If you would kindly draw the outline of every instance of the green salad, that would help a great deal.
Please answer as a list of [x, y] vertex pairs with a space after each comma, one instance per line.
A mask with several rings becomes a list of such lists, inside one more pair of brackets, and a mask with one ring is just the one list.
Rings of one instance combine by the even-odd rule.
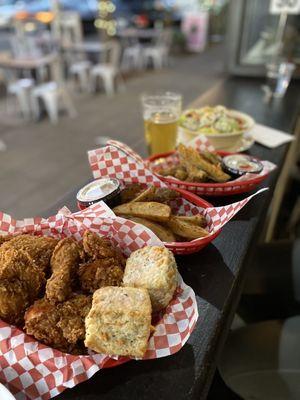
[[247, 124], [245, 120], [241, 118], [231, 115], [231, 111], [222, 106], [219, 105], [215, 107], [210, 107], [208, 106], [197, 109], [191, 109], [184, 112], [180, 118], [179, 122], [181, 126], [192, 131], [207, 134], [214, 134], [231, 133], [240, 132], [246, 128], [247, 128]]

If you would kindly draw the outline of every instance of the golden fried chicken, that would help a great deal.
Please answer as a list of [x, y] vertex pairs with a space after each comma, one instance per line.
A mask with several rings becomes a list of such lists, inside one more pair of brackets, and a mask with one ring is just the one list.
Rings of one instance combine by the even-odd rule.
[[0, 236], [0, 246], [5, 243], [9, 241], [13, 238], [13, 235], [7, 235], [5, 236]]
[[36, 301], [27, 311], [25, 315], [25, 329], [26, 333], [33, 336], [38, 340], [45, 344], [64, 352], [76, 354], [84, 353], [83, 342], [85, 335], [85, 318], [89, 311], [91, 306], [91, 297], [83, 295], [74, 295], [71, 299], [63, 303], [56, 305], [52, 304], [45, 298]]
[[42, 299], [38, 300], [26, 311], [24, 319], [25, 319], [25, 329], [26, 333], [35, 337], [38, 341], [62, 351], [67, 352], [69, 349], [69, 345], [66, 339], [63, 335], [61, 328], [57, 326], [60, 319], [60, 315], [59, 308], [50, 302], [45, 298]]
[[115, 258], [108, 258], [104, 259], [98, 259], [86, 264], [82, 264], [79, 268], [78, 274], [81, 287], [83, 291], [92, 293], [98, 289], [105, 286], [120, 286], [123, 278], [124, 273], [123, 269]]
[[48, 279], [46, 287], [46, 297], [52, 302], [63, 302], [71, 295], [73, 288], [78, 266], [82, 259], [82, 250], [79, 244], [73, 238], [65, 238], [58, 243], [55, 248], [50, 261], [52, 272], [50, 279]]
[[84, 250], [93, 260], [98, 259], [109, 258], [113, 258], [116, 260], [117, 264], [123, 267], [125, 266], [125, 260], [120, 250], [114, 245], [112, 243], [108, 238], [100, 236], [97, 234], [90, 231], [85, 231], [83, 237], [83, 244]]
[[29, 296], [27, 290], [26, 285], [22, 282], [18, 280], [13, 281], [6, 279], [2, 279], [0, 282], [0, 318], [10, 324], [17, 325], [22, 325], [24, 314], [26, 309], [30, 304]]
[[25, 252], [21, 250], [16, 250], [12, 247], [4, 247], [7, 245], [3, 245], [0, 249], [0, 280], [9, 280], [12, 282], [16, 280], [21, 281], [25, 289], [28, 293], [30, 299], [35, 300], [41, 291], [41, 290], [45, 284], [45, 275], [43, 271], [38, 268], [30, 256]]
[[23, 234], [11, 238], [8, 242], [1, 246], [1, 250], [6, 251], [7, 247], [12, 247], [16, 250], [22, 250], [28, 253], [37, 266], [44, 271], [49, 267], [50, 259], [52, 255], [54, 248], [59, 241], [51, 237], [36, 236], [32, 236], [28, 234]]
[[60, 311], [60, 319], [58, 323], [58, 327], [60, 327], [63, 333], [63, 335], [69, 343], [74, 344], [81, 340], [83, 341], [85, 338], [85, 319], [91, 307], [92, 303], [92, 297], [84, 295], [78, 294], [61, 304]]

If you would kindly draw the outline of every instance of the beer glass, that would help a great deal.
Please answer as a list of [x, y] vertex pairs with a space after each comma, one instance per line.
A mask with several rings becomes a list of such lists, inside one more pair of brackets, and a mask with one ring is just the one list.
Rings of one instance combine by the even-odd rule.
[[177, 139], [178, 121], [181, 113], [182, 103], [182, 97], [180, 94], [171, 92], [164, 92], [166, 93], [150, 94], [143, 94], [141, 98], [142, 102], [144, 124], [145, 138], [147, 145], [149, 155], [171, 151], [175, 149]]

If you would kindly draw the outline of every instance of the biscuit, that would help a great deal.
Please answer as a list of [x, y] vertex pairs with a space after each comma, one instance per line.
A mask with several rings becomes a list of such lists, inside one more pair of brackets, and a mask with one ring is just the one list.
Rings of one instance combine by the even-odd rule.
[[146, 351], [150, 334], [151, 318], [151, 304], [148, 292], [144, 289], [115, 287], [108, 286], [99, 289], [94, 293], [92, 307], [85, 320], [86, 332], [85, 345], [89, 348], [97, 352], [112, 355], [142, 357]]
[[174, 256], [169, 250], [164, 247], [154, 246], [147, 246], [134, 252], [133, 252], [127, 260], [123, 280], [123, 286], [131, 287], [146, 288], [149, 292], [153, 311], [158, 311], [166, 307], [173, 297], [177, 284], [177, 266]]

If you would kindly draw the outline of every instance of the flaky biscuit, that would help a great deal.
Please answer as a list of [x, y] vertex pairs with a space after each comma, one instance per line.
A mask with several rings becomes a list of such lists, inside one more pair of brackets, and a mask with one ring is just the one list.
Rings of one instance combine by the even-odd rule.
[[99, 353], [114, 355], [142, 357], [146, 351], [150, 333], [151, 319], [151, 304], [148, 292], [144, 289], [115, 287], [108, 286], [99, 289], [94, 293], [92, 307], [85, 320], [86, 334], [85, 345], [89, 348]]
[[164, 247], [154, 246], [147, 246], [134, 252], [133, 252], [127, 260], [123, 280], [123, 286], [144, 288], [149, 291], [153, 311], [158, 311], [166, 307], [173, 297], [177, 284], [177, 265], [173, 253]]

